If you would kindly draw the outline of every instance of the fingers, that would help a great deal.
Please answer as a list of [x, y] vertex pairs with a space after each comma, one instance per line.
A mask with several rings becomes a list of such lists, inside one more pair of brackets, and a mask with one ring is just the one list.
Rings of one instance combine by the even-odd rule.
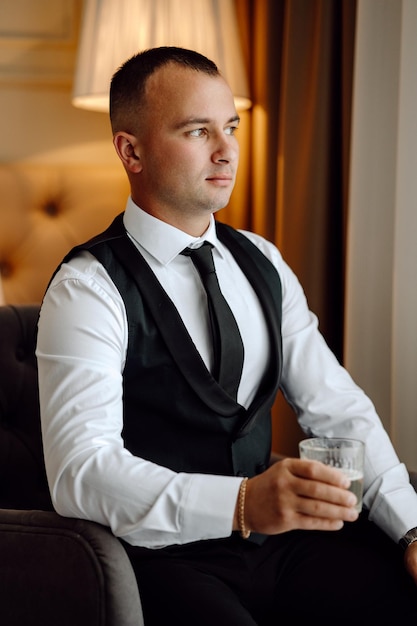
[[349, 479], [339, 470], [314, 461], [295, 459], [286, 459], [278, 463], [262, 474], [249, 480], [247, 486], [246, 504], [249, 528], [255, 531], [270, 534], [276, 534], [296, 529], [317, 530], [339, 530], [345, 522], [356, 521], [358, 514], [355, 508], [356, 497], [346, 489], [350, 484]]
[[334, 485], [344, 489], [348, 488], [350, 484], [350, 480], [341, 470], [324, 464], [318, 461], [314, 461], [305, 459], [290, 459], [289, 462], [291, 472], [296, 476]]
[[301, 460], [293, 465], [294, 476], [292, 488], [297, 497], [296, 510], [300, 515], [325, 520], [354, 521], [359, 517], [355, 507], [357, 503], [357, 497], [347, 489], [351, 482], [340, 469], [333, 468], [316, 461]]
[[346, 507], [354, 507], [357, 503], [357, 499], [354, 494], [347, 490], [350, 482], [342, 483], [347, 485], [341, 487], [315, 479], [306, 479], [296, 477], [294, 480], [294, 489], [299, 497], [308, 501], [317, 502], [325, 502]]
[[356, 497], [347, 492], [346, 497], [343, 493], [340, 495], [345, 496], [345, 502], [339, 503], [342, 498], [337, 492], [333, 495], [329, 492], [324, 492], [322, 497], [298, 496], [297, 500], [296, 511], [300, 516], [324, 520], [336, 520], [350, 522], [355, 521], [358, 516], [358, 511], [354, 508], [356, 503]]
[[294, 518], [295, 528], [299, 530], [333, 531], [337, 531], [343, 529], [344, 521], [340, 519], [332, 519], [315, 517], [301, 516], [297, 518]]

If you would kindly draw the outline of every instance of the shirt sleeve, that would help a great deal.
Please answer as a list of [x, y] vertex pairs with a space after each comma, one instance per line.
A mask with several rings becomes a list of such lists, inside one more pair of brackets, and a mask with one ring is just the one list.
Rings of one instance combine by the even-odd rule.
[[346, 437], [356, 438], [365, 442], [366, 450], [364, 486], [364, 505], [369, 511], [369, 517], [396, 542], [410, 529], [417, 526], [417, 495], [410, 483], [406, 468], [397, 455], [371, 400], [341, 365], [327, 345], [319, 330], [317, 317], [310, 311], [303, 291], [297, 278], [285, 262], [276, 247], [253, 233], [245, 233], [273, 263], [281, 278], [283, 294], [282, 331], [283, 347], [282, 391], [295, 412], [301, 427], [307, 436]]
[[127, 332], [124, 306], [119, 294], [102, 266], [85, 252], [69, 265], [63, 265], [51, 284], [42, 304], [39, 323], [37, 351], [42, 431], [47, 475], [53, 503], [59, 514], [87, 519], [109, 526], [114, 534], [132, 544], [153, 548], [205, 539], [221, 538], [230, 535], [237, 496], [241, 478], [178, 473], [132, 455], [124, 447], [121, 434], [123, 425], [122, 376], [127, 345]]

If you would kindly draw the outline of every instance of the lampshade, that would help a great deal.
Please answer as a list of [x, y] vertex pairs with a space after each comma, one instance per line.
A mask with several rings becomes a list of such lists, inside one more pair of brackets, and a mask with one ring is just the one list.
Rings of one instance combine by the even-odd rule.
[[232, 89], [238, 110], [249, 108], [251, 104], [236, 16], [234, 0], [85, 0], [72, 102], [75, 106], [98, 111], [109, 111], [109, 89], [111, 78], [123, 62], [141, 50], [162, 46], [177, 46], [196, 50], [215, 62]]

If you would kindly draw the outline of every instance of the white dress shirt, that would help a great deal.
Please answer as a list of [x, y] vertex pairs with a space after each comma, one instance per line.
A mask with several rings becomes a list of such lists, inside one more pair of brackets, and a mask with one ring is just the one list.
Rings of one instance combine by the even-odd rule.
[[[60, 268], [52, 282], [41, 308], [37, 349], [42, 427], [47, 474], [54, 506], [61, 515], [89, 519], [111, 527], [114, 534], [132, 544], [153, 548], [231, 535], [236, 500], [241, 478], [224, 476], [178, 473], [132, 455], [124, 448], [121, 432], [123, 427], [122, 380], [128, 340], [126, 312], [121, 296], [101, 264], [87, 251]], [[373, 520], [396, 541], [417, 523], [417, 496], [409, 483], [407, 470], [399, 461], [369, 399], [339, 364], [319, 333], [316, 317], [310, 312], [298, 281], [273, 244], [254, 234], [244, 233], [268, 258], [280, 274], [283, 292], [283, 368], [282, 389], [307, 435], [343, 436], [359, 438], [366, 442], [365, 503]], [[197, 272], [189, 258], [179, 254], [185, 247], [199, 245], [206, 239], [214, 245], [213, 255], [221, 288], [237, 320], [245, 348], [245, 360], [237, 399], [244, 407], [250, 404], [268, 360], [268, 337], [260, 306], [252, 288], [227, 249], [217, 238], [214, 218], [203, 237], [195, 238], [143, 212], [129, 198], [124, 218], [127, 231], [178, 310], [207, 367], [211, 368], [212, 354], [205, 293]]]

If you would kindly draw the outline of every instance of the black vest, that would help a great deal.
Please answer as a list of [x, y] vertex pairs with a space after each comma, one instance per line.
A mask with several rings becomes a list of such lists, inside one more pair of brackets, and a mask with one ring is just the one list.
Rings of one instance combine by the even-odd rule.
[[232, 399], [217, 383], [205, 366], [176, 309], [147, 263], [126, 234], [121, 213], [106, 231], [72, 250], [62, 262], [67, 261], [82, 250], [88, 250], [103, 264], [120, 293], [126, 308], [129, 332], [127, 358], [124, 373], [124, 424], [123, 435], [125, 447], [134, 454], [179, 472], [193, 472], [226, 475], [245, 475], [250, 477], [263, 471], [268, 465], [271, 447], [271, 427], [270, 410], [279, 387], [282, 363], [281, 330], [281, 285], [278, 273], [268, 259], [245, 236], [228, 226], [217, 222], [217, 235], [233, 255], [255, 290], [261, 302], [268, 328], [270, 343], [270, 357], [268, 367], [255, 398], [247, 410]]

